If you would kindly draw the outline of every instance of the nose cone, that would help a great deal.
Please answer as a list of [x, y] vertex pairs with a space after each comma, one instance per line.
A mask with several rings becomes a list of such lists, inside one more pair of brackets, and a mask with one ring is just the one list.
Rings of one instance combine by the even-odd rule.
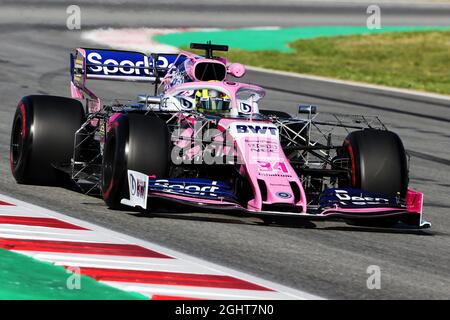
[[278, 211], [278, 209], [273, 209], [279, 205], [290, 207], [289, 211], [302, 212], [306, 212], [306, 198], [300, 181], [295, 171], [283, 151], [280, 141], [278, 128], [273, 123], [264, 121], [233, 121], [228, 126], [228, 130], [235, 141], [240, 153], [248, 180], [252, 186], [254, 198], [248, 202], [248, 209], [254, 211]]

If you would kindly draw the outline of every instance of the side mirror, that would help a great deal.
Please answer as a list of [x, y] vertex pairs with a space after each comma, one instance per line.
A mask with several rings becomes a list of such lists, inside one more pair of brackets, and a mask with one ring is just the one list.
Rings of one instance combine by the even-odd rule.
[[298, 113], [301, 114], [316, 114], [317, 112], [317, 106], [309, 105], [299, 105], [298, 108]]
[[245, 73], [246, 71], [244, 65], [243, 65], [239, 63], [233, 63], [227, 66], [227, 73], [237, 78], [241, 78]]

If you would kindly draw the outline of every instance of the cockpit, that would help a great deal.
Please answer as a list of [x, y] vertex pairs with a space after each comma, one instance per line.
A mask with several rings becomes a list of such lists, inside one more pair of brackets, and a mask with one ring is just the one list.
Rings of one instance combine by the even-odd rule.
[[163, 95], [160, 108], [164, 111], [194, 111], [207, 114], [214, 114], [231, 117], [245, 116], [259, 113], [258, 103], [265, 96], [265, 91], [261, 88], [257, 86], [247, 84], [230, 82], [194, 82], [183, 84], [169, 90]]

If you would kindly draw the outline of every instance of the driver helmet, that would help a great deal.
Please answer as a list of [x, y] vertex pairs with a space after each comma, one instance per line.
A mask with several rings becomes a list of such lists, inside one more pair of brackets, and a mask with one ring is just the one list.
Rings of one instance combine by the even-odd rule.
[[202, 89], [197, 91], [195, 95], [196, 103], [196, 110], [200, 112], [223, 113], [230, 113], [230, 97], [224, 93], [214, 89]]

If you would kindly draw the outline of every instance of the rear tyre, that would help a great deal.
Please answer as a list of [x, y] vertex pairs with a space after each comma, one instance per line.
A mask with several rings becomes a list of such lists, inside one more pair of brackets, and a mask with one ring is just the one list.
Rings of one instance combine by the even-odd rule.
[[84, 120], [84, 112], [82, 104], [77, 100], [64, 97], [41, 95], [23, 97], [17, 108], [13, 122], [10, 147], [10, 164], [13, 175], [18, 183], [45, 185], [59, 185], [66, 179], [54, 166], [62, 164], [69, 164], [73, 156], [75, 132], [80, 128]]
[[169, 166], [169, 134], [167, 126], [164, 121], [157, 117], [146, 116], [141, 114], [122, 114], [110, 124], [111, 128], [107, 134], [104, 151], [102, 169], [102, 191], [103, 199], [110, 209], [118, 209], [122, 207], [120, 203], [121, 199], [129, 197], [127, 170], [134, 170], [149, 175], [153, 175], [157, 177], [167, 177]]

